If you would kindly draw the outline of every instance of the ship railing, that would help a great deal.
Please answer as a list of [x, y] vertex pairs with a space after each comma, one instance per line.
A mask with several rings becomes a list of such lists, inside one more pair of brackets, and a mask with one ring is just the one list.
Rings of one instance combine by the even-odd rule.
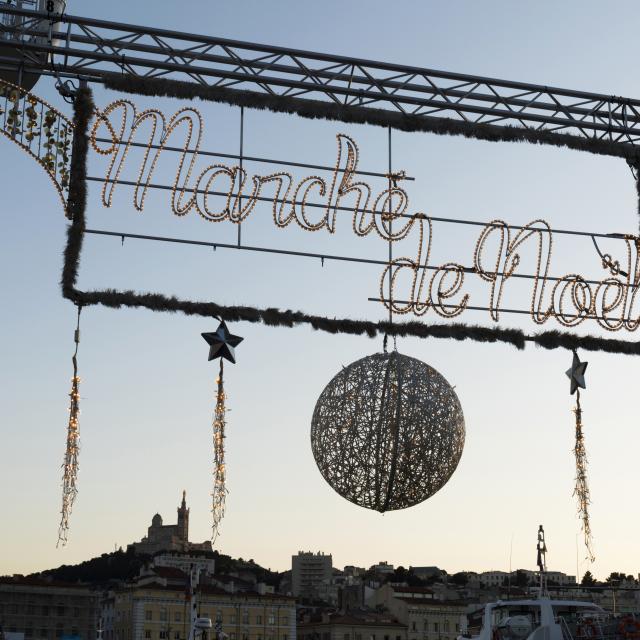
[[563, 640], [574, 640], [575, 636], [573, 635], [568, 623], [563, 617], [560, 617], [558, 622], [559, 622], [561, 628]]
[[625, 640], [618, 631], [617, 621], [600, 620], [573, 622], [568, 622], [564, 617], [560, 617], [557, 621], [560, 625], [562, 630], [563, 640]]

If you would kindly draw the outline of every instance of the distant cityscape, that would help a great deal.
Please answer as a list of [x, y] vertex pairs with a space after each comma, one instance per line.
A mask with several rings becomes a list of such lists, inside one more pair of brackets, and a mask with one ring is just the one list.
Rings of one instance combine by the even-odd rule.
[[[436, 566], [395, 567], [384, 560], [367, 568], [348, 565], [340, 569], [334, 567], [331, 553], [300, 551], [292, 555], [291, 570], [274, 573], [251, 560], [233, 559], [212, 549], [210, 542], [189, 542], [189, 513], [184, 492], [175, 524], [165, 525], [160, 514], [154, 514], [145, 536], [122, 549], [74, 566], [64, 566], [28, 576], [19, 575], [0, 577], [0, 640], [188, 640], [193, 578], [197, 574], [197, 615], [212, 620], [218, 640], [454, 640], [466, 631], [466, 617], [487, 602], [518, 597], [534, 597], [539, 591], [539, 573], [528, 569], [477, 572], [464, 571], [451, 574]], [[556, 571], [546, 571], [548, 587], [554, 596], [593, 602], [616, 614], [640, 612], [640, 590], [638, 577], [613, 572], [604, 582], [598, 582], [588, 571], [581, 579]]]

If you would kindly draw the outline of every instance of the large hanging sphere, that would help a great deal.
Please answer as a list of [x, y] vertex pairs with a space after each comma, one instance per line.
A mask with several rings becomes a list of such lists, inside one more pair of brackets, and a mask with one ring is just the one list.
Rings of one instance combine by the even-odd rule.
[[431, 497], [447, 483], [459, 463], [465, 441], [465, 422], [460, 402], [453, 388], [441, 374], [426, 363], [394, 351], [365, 357], [343, 368], [330, 382], [319, 397], [312, 417], [311, 440], [313, 455], [323, 477], [336, 492], [357, 505], [383, 512], [411, 507]]

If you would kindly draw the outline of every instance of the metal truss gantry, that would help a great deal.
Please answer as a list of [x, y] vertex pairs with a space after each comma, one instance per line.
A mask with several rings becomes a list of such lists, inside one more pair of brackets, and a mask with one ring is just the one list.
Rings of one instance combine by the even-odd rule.
[[[0, 69], [50, 74], [66, 77], [80, 77], [97, 82], [114, 73], [154, 78], [168, 78], [268, 95], [335, 103], [347, 109], [367, 107], [423, 118], [445, 118], [456, 122], [489, 124], [499, 128], [520, 128], [535, 132], [558, 132], [584, 139], [604, 141], [629, 148], [640, 143], [640, 100], [441, 71], [292, 49], [67, 15], [60, 16], [17, 8], [2, 4], [0, 8], [0, 43], [14, 42], [20, 57], [7, 55], [4, 47], [0, 56]], [[43, 58], [52, 61], [43, 65]]]

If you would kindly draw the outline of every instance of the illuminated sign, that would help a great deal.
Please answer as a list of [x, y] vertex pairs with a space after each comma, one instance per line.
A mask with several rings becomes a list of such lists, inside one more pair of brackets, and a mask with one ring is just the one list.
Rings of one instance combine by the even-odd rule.
[[181, 108], [169, 119], [157, 108], [138, 112], [133, 102], [118, 99], [102, 110], [92, 126], [90, 142], [94, 150], [109, 159], [102, 190], [102, 204], [109, 208], [133, 144], [145, 134], [143, 156], [133, 188], [133, 207], [142, 212], [159, 158], [170, 144], [181, 143], [169, 204], [174, 215], [183, 216], [193, 211], [208, 221], [240, 223], [247, 219], [261, 200], [270, 203], [275, 226], [283, 229], [293, 222], [306, 231], [336, 233], [338, 210], [350, 209], [352, 233], [360, 237], [375, 234], [388, 244], [405, 239], [416, 247], [413, 256], [391, 259], [380, 275], [380, 301], [395, 314], [425, 315], [430, 309], [443, 318], [455, 318], [469, 308], [472, 295], [463, 291], [467, 272], [489, 283], [488, 300], [483, 301], [493, 321], [499, 321], [505, 289], [510, 278], [523, 271], [521, 251], [526, 245], [533, 245], [537, 254], [531, 278], [529, 317], [540, 326], [552, 318], [569, 328], [591, 319], [609, 331], [636, 330], [640, 322], [636, 301], [640, 279], [640, 258], [638, 237], [623, 236], [627, 254], [623, 266], [604, 255], [600, 258], [607, 275], [595, 283], [576, 273], [550, 278], [553, 232], [545, 220], [536, 220], [522, 227], [511, 227], [502, 220], [493, 220], [480, 231], [474, 250], [471, 269], [452, 261], [437, 267], [429, 264], [434, 237], [432, 220], [422, 212], [409, 210], [409, 194], [399, 185], [404, 173], [389, 176], [389, 186], [377, 192], [366, 182], [355, 179], [360, 156], [357, 144], [347, 135], [337, 134], [337, 154], [334, 171], [328, 180], [316, 174], [297, 178], [287, 172], [249, 175], [241, 166], [218, 163], [197, 168], [202, 138], [202, 115], [192, 107]]

